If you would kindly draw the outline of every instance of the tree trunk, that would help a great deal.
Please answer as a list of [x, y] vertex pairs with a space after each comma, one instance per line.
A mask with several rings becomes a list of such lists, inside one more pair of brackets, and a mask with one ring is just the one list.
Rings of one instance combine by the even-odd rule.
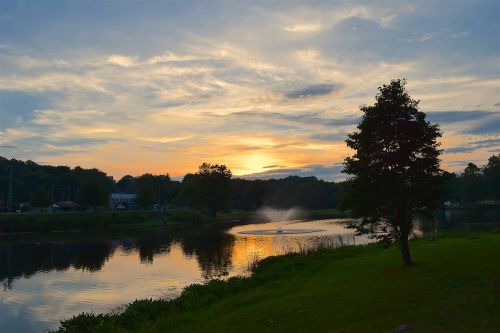
[[405, 232], [401, 234], [400, 244], [403, 263], [404, 266], [411, 266], [412, 264], [412, 259], [410, 253], [408, 238], [409, 234]]
[[400, 243], [403, 265], [407, 267], [412, 266], [412, 259], [410, 254], [409, 243], [409, 238], [412, 222], [411, 224], [412, 214], [412, 208], [407, 208], [406, 205], [398, 211], [399, 228], [400, 234], [399, 233], [400, 239]]

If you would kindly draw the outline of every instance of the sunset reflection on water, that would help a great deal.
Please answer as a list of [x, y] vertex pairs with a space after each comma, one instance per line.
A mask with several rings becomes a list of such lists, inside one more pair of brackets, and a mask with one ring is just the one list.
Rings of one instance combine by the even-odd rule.
[[[353, 242], [352, 231], [346, 229], [339, 219], [291, 223], [285, 228], [316, 228], [324, 231], [302, 235], [242, 235], [237, 233], [244, 230], [271, 229], [276, 228], [271, 224], [251, 224], [234, 227], [228, 230], [215, 226], [198, 227], [192, 229], [139, 235], [116, 239], [81, 239], [46, 242], [27, 242], [0, 240], [0, 280], [3, 285], [0, 300], [0, 319], [6, 332], [39, 332], [44, 329], [57, 327], [60, 320], [82, 312], [109, 312], [136, 299], [165, 297], [170, 298], [177, 296], [185, 286], [194, 283], [201, 283], [213, 278], [225, 278], [237, 275], [247, 275], [249, 267], [258, 260], [271, 256], [308, 249], [322, 243], [337, 244], [339, 234], [343, 237], [342, 242]], [[361, 238], [355, 237], [358, 244], [365, 241]]]

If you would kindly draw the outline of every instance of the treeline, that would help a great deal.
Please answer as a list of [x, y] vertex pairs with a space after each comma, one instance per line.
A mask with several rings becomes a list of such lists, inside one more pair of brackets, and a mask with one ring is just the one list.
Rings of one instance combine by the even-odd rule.
[[[313, 177], [290, 176], [282, 179], [256, 180], [233, 178], [229, 169], [222, 165], [202, 164], [197, 173], [186, 175], [182, 181], [173, 180], [169, 175], [153, 175], [148, 173], [136, 177], [127, 175], [116, 181], [105, 173], [97, 169], [72, 168], [65, 166], [44, 166], [31, 161], [9, 160], [0, 156], [0, 211], [7, 211], [10, 170], [12, 171], [13, 204], [17, 209], [22, 202], [27, 207], [46, 207], [52, 203], [60, 201], [76, 201], [82, 208], [95, 207], [108, 207], [111, 192], [128, 193], [135, 193], [138, 208], [149, 209], [157, 203], [160, 207], [173, 206], [186, 206], [193, 207], [211, 214], [230, 209], [243, 210], [254, 210], [266, 205], [279, 208], [300, 207], [307, 209], [328, 209], [337, 207], [343, 195], [344, 184], [324, 181]], [[479, 203], [483, 201], [500, 201], [500, 155], [493, 155], [482, 168], [470, 163], [462, 173], [445, 173], [443, 180], [443, 201], [466, 205]]]
[[485, 166], [479, 167], [473, 163], [469, 163], [462, 173], [457, 174], [453, 173], [444, 173], [445, 180], [443, 188], [443, 193], [444, 201], [448, 201], [452, 203], [458, 203], [468, 205], [472, 205], [484, 202], [500, 202], [500, 154], [491, 156]]
[[137, 193], [137, 204], [142, 207], [149, 207], [153, 204], [196, 207], [213, 215], [214, 211], [224, 211], [230, 209], [249, 211], [257, 209], [263, 206], [270, 206], [280, 208], [301, 207], [305, 209], [320, 209], [335, 208], [339, 202], [343, 191], [342, 183], [327, 182], [313, 177], [305, 177], [291, 176], [281, 179], [259, 180], [252, 180], [233, 178], [229, 169], [223, 165], [212, 165], [203, 163], [196, 174], [187, 174], [181, 182], [173, 180], [167, 175], [156, 175], [147, 174], [137, 177], [127, 175], [116, 182], [115, 191], [123, 193]]
[[290, 176], [282, 179], [260, 180], [233, 179], [233, 208], [243, 210], [253, 210], [265, 206], [269, 206], [279, 208], [287, 208], [296, 206], [308, 209], [324, 209], [337, 207], [343, 192], [343, 184], [320, 180], [315, 177], [306, 177]]
[[138, 206], [146, 208], [156, 204], [164, 206], [174, 203], [174, 199], [178, 197], [181, 187], [181, 182], [172, 180], [168, 174], [164, 175], [154, 175], [147, 173], [138, 177], [134, 177], [129, 175], [125, 176], [115, 183], [114, 192], [121, 193], [134, 193], [137, 195], [136, 202]]
[[6, 210], [8, 203], [10, 174], [12, 170], [12, 201], [13, 205], [30, 203], [34, 207], [45, 207], [54, 202], [61, 201], [75, 201], [79, 203], [83, 206], [99, 206], [108, 202], [109, 198], [109, 193], [112, 191], [114, 184], [113, 178], [98, 169], [84, 169], [80, 167], [71, 168], [66, 166], [52, 166], [40, 165], [31, 161], [22, 161], [14, 159], [9, 160], [0, 156], [0, 209]]
[[194, 207], [212, 214], [216, 212], [230, 209], [245, 210], [254, 210], [266, 205], [285, 208], [297, 206], [308, 209], [336, 208], [342, 193], [342, 184], [320, 180], [315, 177], [302, 177], [292, 176], [282, 179], [260, 180], [251, 180], [232, 178], [231, 172], [225, 166], [204, 164], [196, 174], [187, 174], [182, 181], [173, 180], [169, 175], [153, 175], [148, 173], [136, 177], [127, 175], [116, 181], [105, 173], [97, 169], [84, 169], [80, 167], [71, 168], [66, 166], [50, 166], [40, 165], [32, 161], [9, 160], [0, 156], [0, 211], [6, 212], [9, 183], [10, 169], [13, 174], [13, 204], [17, 210], [20, 203], [24, 204], [25, 209], [37, 207], [46, 207], [55, 202], [62, 201], [75, 201], [83, 207], [108, 207], [111, 193], [135, 193], [138, 208], [149, 209], [156, 204], [163, 207], [170, 206], [185, 206]]

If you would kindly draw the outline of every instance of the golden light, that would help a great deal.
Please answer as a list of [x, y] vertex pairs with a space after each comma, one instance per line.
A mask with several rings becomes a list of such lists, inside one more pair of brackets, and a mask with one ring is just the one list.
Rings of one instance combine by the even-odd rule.
[[266, 171], [268, 168], [264, 167], [279, 164], [279, 159], [266, 153], [258, 152], [253, 152], [238, 156], [234, 159], [236, 160], [235, 166], [233, 171], [235, 175], [239, 175], [255, 173]]

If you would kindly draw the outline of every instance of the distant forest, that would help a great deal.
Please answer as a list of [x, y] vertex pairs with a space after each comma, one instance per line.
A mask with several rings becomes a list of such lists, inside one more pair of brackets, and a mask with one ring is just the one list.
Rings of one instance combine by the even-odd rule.
[[[11, 168], [13, 175], [13, 203], [16, 208], [22, 203], [26, 207], [45, 207], [54, 202], [63, 201], [75, 201], [83, 207], [101, 207], [108, 206], [110, 193], [115, 192], [137, 194], [137, 205], [148, 210], [155, 204], [166, 206], [188, 206], [189, 202], [184, 193], [194, 175], [189, 173], [182, 181], [172, 180], [168, 174], [162, 175], [145, 174], [137, 177], [127, 175], [116, 181], [105, 173], [97, 169], [85, 169], [80, 167], [54, 166], [40, 165], [32, 161], [9, 160], [0, 156], [0, 211], [6, 211], [9, 188], [9, 176]], [[238, 210], [253, 210], [266, 205], [283, 208], [299, 206], [305, 209], [319, 209], [336, 208], [340, 201], [344, 190], [344, 184], [320, 180], [315, 177], [306, 177], [290, 176], [282, 179], [256, 180], [234, 178], [230, 179], [230, 208]], [[473, 204], [483, 201], [500, 201], [500, 156], [493, 155], [482, 168], [470, 162], [463, 172], [459, 174], [444, 172], [442, 200], [454, 203]]]

